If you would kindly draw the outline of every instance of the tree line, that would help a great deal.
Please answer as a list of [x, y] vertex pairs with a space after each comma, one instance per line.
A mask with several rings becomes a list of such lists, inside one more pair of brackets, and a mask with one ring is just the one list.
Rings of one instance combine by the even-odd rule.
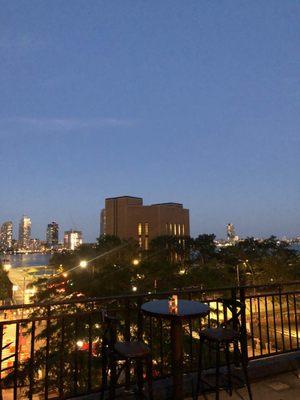
[[[37, 292], [36, 301], [64, 298], [73, 294], [92, 297], [126, 294], [134, 292], [140, 293], [168, 291], [175, 289], [203, 287], [204, 288], [215, 288], [227, 286], [268, 284], [272, 282], [280, 282], [300, 279], [300, 255], [285, 242], [279, 242], [274, 235], [261, 241], [250, 237], [229, 246], [217, 247], [214, 234], [202, 234], [194, 238], [189, 237], [161, 236], [154, 239], [150, 242], [149, 250], [142, 252], [137, 243], [131, 239], [126, 241], [114, 236], [103, 236], [99, 237], [96, 244], [83, 245], [74, 251], [54, 254], [49, 262], [58, 273], [50, 280], [39, 281], [40, 288]], [[81, 260], [89, 261], [85, 269], [79, 267]]]

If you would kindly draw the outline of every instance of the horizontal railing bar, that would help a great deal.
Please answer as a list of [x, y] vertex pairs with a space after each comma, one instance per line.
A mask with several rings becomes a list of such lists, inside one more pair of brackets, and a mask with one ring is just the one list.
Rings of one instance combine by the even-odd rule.
[[153, 298], [152, 297], [168, 295], [175, 293], [180, 294], [197, 293], [204, 294], [224, 291], [228, 291], [232, 289], [244, 289], [273, 288], [281, 288], [285, 286], [291, 286], [300, 285], [300, 281], [295, 281], [291, 282], [284, 282], [269, 284], [237, 286], [229, 286], [217, 288], [195, 288], [191, 289], [187, 288], [183, 289], [175, 289], [170, 291], [166, 291], [153, 293], [131, 294], [126, 294], [122, 295], [88, 298], [74, 299], [64, 300], [56, 302], [45, 302], [24, 304], [9, 306], [0, 306], [0, 311], [11, 310], [37, 308], [52, 307], [61, 305], [76, 304], [83, 304], [99, 302], [108, 301], [127, 299], [137, 299], [143, 297]]
[[[99, 310], [93, 310], [89, 311], [77, 312], [72, 313], [54, 314], [46, 315], [38, 317], [4, 320], [0, 321], [0, 325], [9, 325], [19, 323], [23, 324], [34, 321], [45, 321], [49, 319], [59, 320], [63, 318], [75, 317], [86, 316], [95, 314], [99, 313]], [[167, 296], [170, 292], [161, 292], [152, 295], [148, 294], [127, 296], [110, 297], [96, 298], [100, 301], [104, 303], [106, 299], [122, 300], [122, 301], [130, 299], [136, 299], [148, 297], [149, 299], [154, 297]], [[245, 298], [247, 300], [258, 298], [264, 298], [272, 296], [281, 295], [279, 296], [300, 294], [300, 291], [286, 291], [284, 292], [270, 292], [262, 294], [246, 295]], [[110, 309], [110, 312], [126, 309], [125, 305], [124, 307], [114, 308], [116, 309]], [[212, 299], [205, 299], [204, 297], [203, 302], [215, 301]], [[63, 302], [63, 305], [73, 304], [80, 304], [76, 303]], [[36, 303], [35, 308], [44, 308], [44, 306], [40, 307], [38, 303]], [[204, 295], [207, 292], [193, 292], [196, 293], [200, 293]], [[51, 303], [56, 306], [61, 305], [58, 303]], [[90, 299], [90, 302], [95, 302], [95, 301]], [[98, 306], [101, 304], [95, 304], [94, 306]], [[104, 304], [105, 309], [108, 304]], [[183, 293], [192, 293], [190, 292], [180, 292]], [[29, 309], [34, 308], [32, 305]], [[50, 304], [49, 302], [48, 307], [49, 309]], [[51, 311], [54, 313], [55, 309]], [[83, 305], [87, 303], [81, 304]], [[220, 289], [217, 290], [220, 291]]]
[[0, 326], [3, 325], [9, 325], [18, 323], [25, 324], [31, 322], [35, 322], [51, 320], [60, 320], [64, 318], [69, 318], [73, 317], [75, 318], [80, 317], [84, 317], [95, 314], [99, 314], [99, 310], [94, 310], [92, 311], [88, 311], [79, 313], [67, 314], [52, 315], [48, 316], [47, 315], [39, 317], [33, 318], [26, 318], [20, 319], [8, 320], [0, 321]]
[[245, 298], [248, 299], [253, 298], [266, 297], [274, 295], [274, 296], [278, 295], [282, 296], [285, 295], [289, 295], [300, 294], [300, 290], [298, 291], [293, 291], [275, 292], [269, 292], [261, 294], [246, 295]]

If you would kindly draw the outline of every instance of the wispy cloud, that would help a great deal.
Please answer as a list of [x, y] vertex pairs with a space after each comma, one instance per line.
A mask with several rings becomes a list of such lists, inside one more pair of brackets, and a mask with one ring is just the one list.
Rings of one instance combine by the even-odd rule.
[[44, 43], [39, 39], [36, 38], [31, 35], [27, 34], [24, 34], [16, 36], [6, 33], [0, 33], [0, 48], [2, 51], [9, 50], [24, 50], [39, 49], [43, 47], [44, 47]]
[[[105, 117], [93, 118], [79, 118], [71, 117], [59, 118], [37, 117], [16, 117], [14, 118], [0, 118], [0, 128], [10, 128], [9, 130], [13, 129], [14, 131], [19, 130], [23, 132], [25, 130], [28, 132], [36, 132], [40, 134], [51, 131], [56, 132], [61, 134], [75, 131], [80, 132], [85, 132], [88, 130], [94, 130], [106, 127], [116, 128], [119, 127], [129, 127], [135, 125], [136, 121], [132, 119], [109, 118]], [[5, 130], [1, 131], [5, 133]]]

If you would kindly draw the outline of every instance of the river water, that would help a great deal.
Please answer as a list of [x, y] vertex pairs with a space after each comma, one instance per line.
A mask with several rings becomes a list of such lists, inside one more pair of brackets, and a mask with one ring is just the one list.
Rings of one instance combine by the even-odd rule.
[[0, 256], [0, 258], [4, 259], [9, 259], [12, 266], [13, 267], [30, 267], [43, 266], [47, 266], [51, 257], [51, 254], [46, 254], [36, 253], [34, 254], [26, 254], [4, 255]]
[[299, 252], [300, 252], [300, 245], [298, 242], [297, 244], [293, 244], [291, 247], [295, 250]]

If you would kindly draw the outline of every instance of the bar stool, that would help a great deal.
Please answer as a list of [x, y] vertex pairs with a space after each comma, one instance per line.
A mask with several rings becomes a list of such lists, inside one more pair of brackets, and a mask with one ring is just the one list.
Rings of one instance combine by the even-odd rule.
[[[120, 321], [116, 318], [103, 313], [102, 318], [105, 325], [104, 333], [102, 339], [102, 383], [101, 400], [103, 400], [105, 391], [108, 390], [110, 400], [115, 399], [116, 395], [116, 387], [120, 376], [125, 367], [129, 365], [129, 368], [134, 362], [136, 369], [136, 373], [138, 390], [137, 393], [139, 398], [148, 398], [149, 400], [153, 400], [152, 377], [152, 361], [151, 350], [144, 342], [138, 341], [117, 341], [117, 327]], [[143, 392], [143, 366], [146, 366], [146, 377], [148, 388], [148, 396], [145, 396]], [[110, 371], [110, 380], [108, 385], [108, 371]]]
[[[197, 379], [197, 386], [195, 399], [197, 400], [200, 392], [201, 383], [204, 383], [216, 392], [216, 400], [219, 400], [220, 380], [220, 361], [221, 351], [225, 352], [225, 357], [228, 376], [228, 384], [227, 388], [230, 396], [232, 396], [232, 379], [233, 375], [231, 370], [230, 353], [230, 347], [234, 347], [235, 363], [239, 360], [242, 366], [245, 382], [247, 388], [249, 399], [252, 400], [252, 394], [247, 369], [247, 356], [245, 347], [243, 345], [243, 340], [242, 327], [240, 321], [240, 317], [245, 310], [244, 304], [237, 300], [217, 299], [217, 303], [221, 303], [223, 306], [224, 316], [228, 309], [232, 315], [230, 319], [226, 320], [220, 325], [214, 328], [207, 328], [200, 331], [200, 340], [199, 359]], [[202, 378], [202, 361], [204, 346], [206, 342], [210, 347], [216, 351], [216, 368], [215, 377], [216, 375], [215, 388], [213, 386]], [[240, 376], [235, 376], [236, 379], [241, 380]]]

